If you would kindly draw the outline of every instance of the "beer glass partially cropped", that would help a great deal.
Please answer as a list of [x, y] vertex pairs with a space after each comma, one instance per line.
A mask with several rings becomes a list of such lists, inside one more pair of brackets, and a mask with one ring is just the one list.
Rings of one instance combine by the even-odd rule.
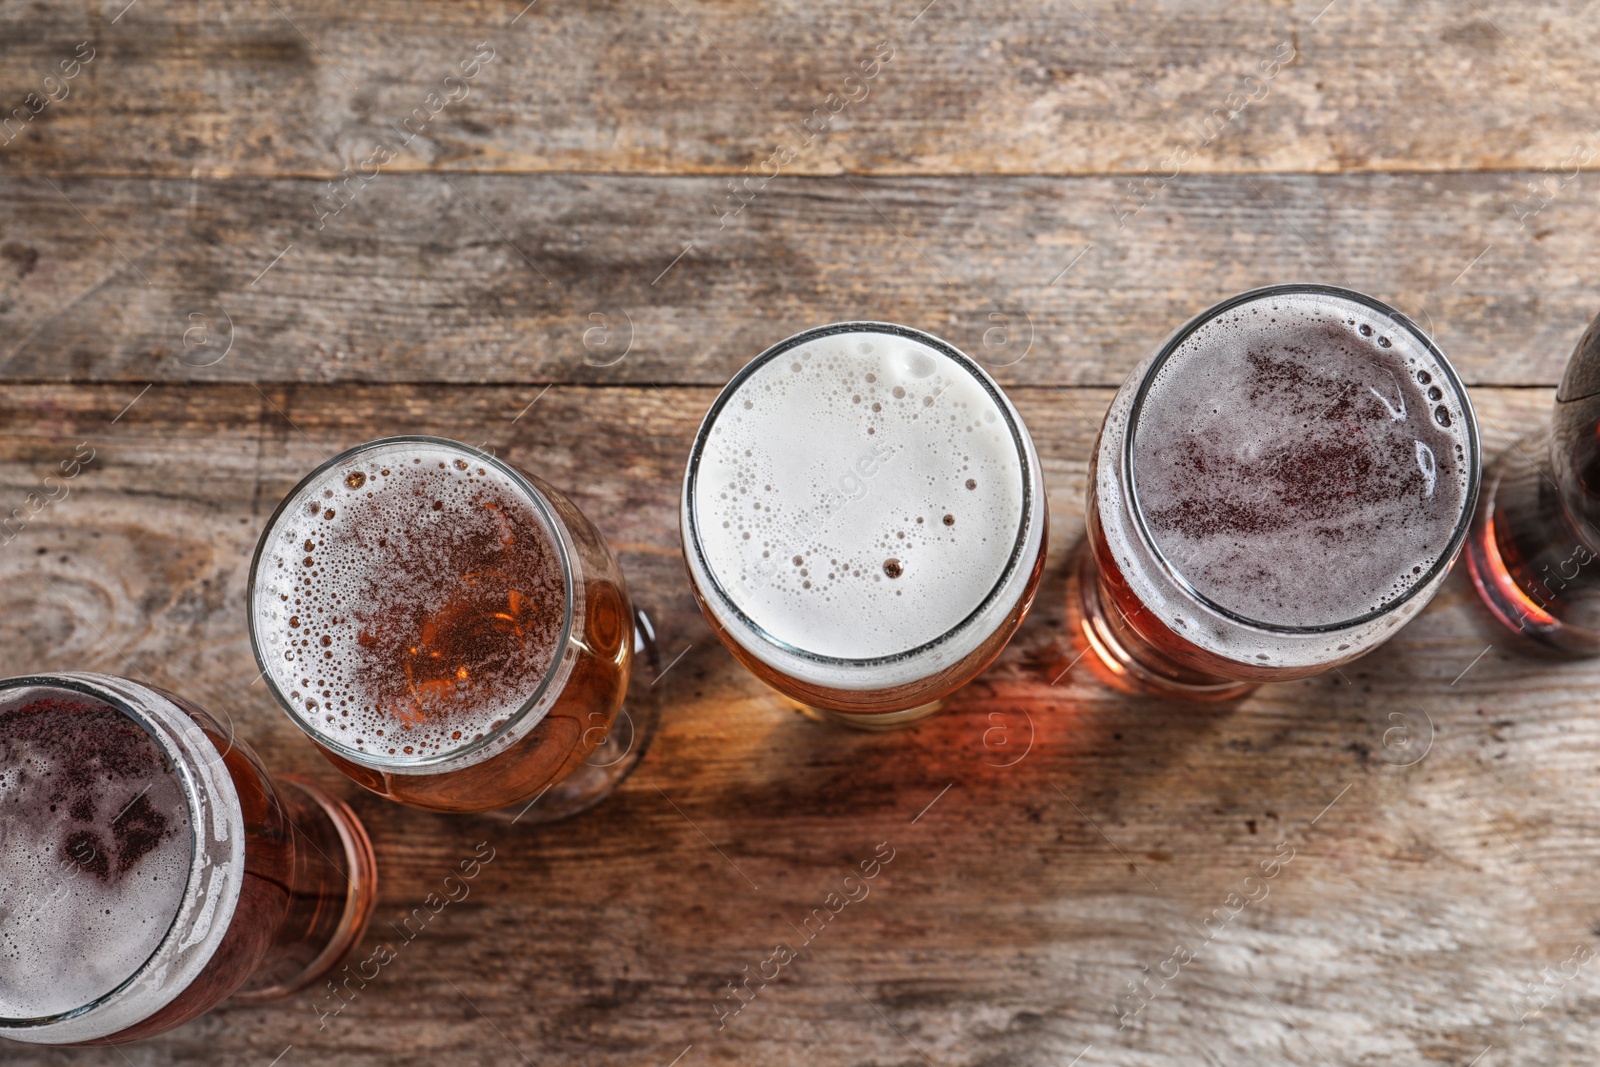
[[637, 764], [654, 725], [654, 706], [643, 695], [623, 709], [637, 645], [654, 656], [648, 620], [637, 622], [618, 563], [599, 532], [565, 496], [535, 477], [470, 446], [439, 438], [414, 436], [371, 441], [327, 461], [292, 490], [267, 524], [252, 564], [248, 599], [254, 652], [276, 699], [332, 763], [362, 786], [396, 801], [437, 811], [466, 812], [521, 806], [515, 817], [534, 823], [564, 817], [598, 803]]
[[121, 678], [85, 672], [10, 678], [0, 682], [0, 858], [6, 892], [0, 918], [0, 1037], [49, 1044], [118, 1043], [163, 1033], [226, 1000], [258, 1002], [288, 997], [332, 972], [363, 934], [376, 897], [376, 875], [368, 836], [349, 808], [306, 780], [269, 777], [252, 752], [203, 711], [171, 694]]
[[994, 381], [967, 355], [932, 335], [888, 323], [850, 322], [812, 329], [784, 340], [756, 357], [722, 390], [700, 427], [687, 467], [681, 504], [684, 551], [693, 589], [712, 628], [735, 657], [762, 680], [818, 717], [867, 728], [887, 728], [921, 718], [992, 662], [1021, 624], [1040, 580], [1046, 545], [1046, 503], [1037, 453], [1019, 416]]
[[1502, 624], [1546, 648], [1576, 656], [1600, 656], [1600, 570], [1592, 565], [1600, 553], [1600, 320], [1598, 316], [1583, 333], [1571, 357], [1556, 395], [1550, 424], [1512, 446], [1491, 464], [1466, 553], [1471, 575], [1484, 603]]
[[1425, 606], [1444, 579], [1468, 532], [1480, 480], [1479, 433], [1466, 391], [1440, 349], [1409, 319], [1380, 301], [1349, 290], [1307, 283], [1255, 290], [1222, 302], [1188, 322], [1133, 371], [1111, 404], [1092, 458], [1087, 499], [1088, 542], [1068, 598], [1072, 625], [1105, 679], [1121, 689], [1198, 700], [1238, 698], [1259, 683], [1310, 676], [1369, 652]]

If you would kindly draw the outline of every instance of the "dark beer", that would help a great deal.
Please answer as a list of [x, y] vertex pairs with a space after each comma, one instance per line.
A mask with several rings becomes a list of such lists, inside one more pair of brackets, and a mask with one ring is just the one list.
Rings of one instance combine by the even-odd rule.
[[1212, 309], [1190, 323], [1132, 375], [1112, 404], [1096, 450], [1089, 495], [1089, 540], [1074, 598], [1080, 632], [1116, 684], [1203, 699], [1236, 695], [1257, 682], [1306, 676], [1364, 654], [1428, 602], [1461, 546], [1478, 487], [1477, 426], [1465, 393], [1443, 355], [1404, 316], [1361, 294], [1319, 286], [1287, 286], [1248, 293]]
[[62, 674], [0, 681], [0, 862], [8, 892], [0, 908], [0, 1036], [54, 1044], [120, 1042], [158, 1034], [199, 1015], [230, 996], [259, 1001], [285, 997], [325, 977], [361, 937], [375, 899], [375, 872], [365, 832], [348, 808], [308, 782], [270, 779], [248, 749], [227, 735], [207, 714], [174, 696], [127, 680], [89, 674]]
[[396, 438], [361, 446], [321, 467], [289, 494], [263, 534], [251, 572], [251, 630], [257, 657], [280, 703], [341, 771], [380, 795], [437, 811], [480, 811], [526, 802], [579, 770], [609, 736], [626, 690], [633, 649], [632, 606], [614, 557], [595, 528], [566, 498], [539, 480], [466, 446], [436, 438]]
[[1512, 446], [1491, 468], [1467, 550], [1472, 576], [1485, 605], [1509, 628], [1548, 648], [1583, 657], [1600, 654], [1600, 545], [1600, 320], [1597, 316], [1580, 339], [1567, 365], [1548, 429]]

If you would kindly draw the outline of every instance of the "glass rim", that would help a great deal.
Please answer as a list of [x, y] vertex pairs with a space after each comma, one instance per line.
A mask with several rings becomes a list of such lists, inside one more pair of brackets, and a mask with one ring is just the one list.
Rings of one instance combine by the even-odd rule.
[[[785, 653], [818, 665], [851, 668], [877, 668], [913, 659], [951, 641], [992, 605], [1018, 571], [1037, 505], [1033, 482], [1033, 446], [1001, 389], [977, 362], [953, 345], [929, 333], [908, 326], [873, 320], [854, 320], [813, 327], [790, 336], [763, 350], [729, 379], [702, 420], [691, 449], [685, 483], [685, 513], [689, 527], [688, 542], [719, 604], [752, 634]], [[913, 648], [877, 657], [850, 658], [830, 656], [805, 650], [772, 634], [751, 619], [727, 591], [706, 558], [700, 537], [697, 492], [700, 464], [711, 430], [727, 403], [756, 371], [786, 352], [816, 339], [847, 333], [876, 333], [902, 337], [922, 343], [948, 358], [980, 384], [1001, 414], [1018, 454], [1022, 487], [1022, 508], [1016, 536], [998, 580], [973, 609], [943, 633]]]
[[[1190, 319], [1165, 341], [1142, 376], [1131, 405], [1120, 457], [1133, 520], [1145, 545], [1185, 594], [1231, 621], [1267, 632], [1305, 635], [1334, 633], [1358, 627], [1392, 614], [1449, 569], [1469, 533], [1475, 513], [1481, 478], [1480, 436], [1476, 414], [1464, 383], [1448, 358], [1427, 333], [1408, 316], [1383, 301], [1345, 287], [1309, 282], [1271, 285], [1245, 291], [1212, 305]], [[1311, 626], [1266, 623], [1225, 607], [1200, 592], [1167, 557], [1151, 534], [1140, 502], [1134, 464], [1134, 445], [1143, 406], [1158, 371], [1194, 332], [1233, 308], [1273, 297], [1299, 294], [1331, 296], [1358, 304], [1394, 322], [1431, 355], [1461, 405], [1467, 431], [1468, 480], [1460, 514], [1451, 535], [1429, 568], [1405, 591], [1387, 605], [1348, 620]]]
[[[148, 723], [148, 715], [111, 689], [69, 674], [36, 674], [0, 679], [0, 693], [23, 688], [49, 688], [79, 693], [109, 705], [129, 718], [148, 736], [172, 767], [188, 810], [190, 827], [190, 851], [178, 904], [160, 939], [149, 955], [113, 988], [82, 1005], [56, 1013], [22, 1019], [0, 1016], [0, 1028], [21, 1030], [43, 1028], [87, 1016], [132, 986], [168, 948], [183, 911], [183, 906], [194, 886], [195, 858], [202, 851], [201, 826], [204, 816], [197, 803], [198, 787], [181, 758]], [[150, 686], [124, 679], [128, 683], [164, 696]]]
[[[315, 743], [356, 764], [378, 770], [424, 770], [436, 768], [481, 752], [518, 727], [543, 699], [559, 671], [561, 661], [571, 644], [576, 602], [575, 577], [564, 527], [555, 511], [538, 488], [517, 468], [484, 450], [447, 438], [422, 434], [406, 434], [375, 439], [349, 448], [324, 461], [302, 478], [284, 496], [264, 526], [251, 561], [246, 591], [252, 652], [273, 697], [295, 725]], [[339, 464], [376, 449], [409, 444], [420, 445], [472, 456], [493, 466], [511, 481], [513, 487], [524, 494], [550, 535], [560, 564], [564, 589], [562, 628], [550, 665], [526, 700], [495, 729], [453, 748], [425, 756], [400, 759], [382, 757], [349, 746], [328, 737], [305, 721], [283, 692], [266, 661], [258, 633], [256, 602], [259, 568], [269, 542], [290, 502]]]

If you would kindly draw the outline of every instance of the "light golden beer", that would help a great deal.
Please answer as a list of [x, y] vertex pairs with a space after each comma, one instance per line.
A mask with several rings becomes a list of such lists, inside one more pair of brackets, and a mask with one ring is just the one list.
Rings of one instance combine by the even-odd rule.
[[625, 759], [588, 762], [609, 738], [623, 705], [634, 651], [634, 613], [617, 561], [597, 530], [562, 494], [538, 479], [470, 447], [438, 437], [397, 437], [364, 444], [325, 463], [289, 493], [263, 532], [252, 567], [249, 597], [254, 651], [277, 700], [334, 765], [369, 790], [403, 803], [438, 811], [481, 811], [521, 804], [552, 791], [529, 820], [595, 803], [635, 764], [644, 747], [637, 743]]
[[893, 324], [860, 322], [821, 327], [787, 339], [758, 356], [726, 386], [701, 425], [686, 471], [682, 508], [684, 550], [692, 584], [708, 621], [736, 658], [774, 688], [796, 701], [854, 725], [879, 726], [912, 718], [974, 677], [995, 658], [1021, 623], [1037, 587], [1046, 547], [1046, 506], [1037, 454], [1019, 417], [993, 380], [965, 354], [931, 335]]

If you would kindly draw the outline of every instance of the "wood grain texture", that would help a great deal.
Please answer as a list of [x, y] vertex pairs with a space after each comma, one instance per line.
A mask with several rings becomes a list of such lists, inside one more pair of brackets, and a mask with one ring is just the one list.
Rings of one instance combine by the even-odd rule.
[[[552, 388], [514, 422], [528, 391], [504, 387], [157, 385], [135, 402], [127, 385], [36, 385], [0, 392], [0, 500], [19, 500], [80, 441], [94, 445], [97, 459], [0, 554], [0, 673], [84, 666], [151, 678], [225, 714], [275, 770], [311, 773], [349, 796], [373, 832], [383, 877], [378, 919], [361, 952], [402, 941], [395, 959], [322, 1026], [311, 997], [276, 1008], [226, 1007], [163, 1038], [113, 1051], [6, 1050], [7, 1063], [36, 1064], [391, 1064], [736, 1064], [1056, 1065], [1283, 1064], [1468, 1064], [1586, 1063], [1600, 1030], [1594, 964], [1529, 1000], [1526, 987], [1594, 941], [1600, 734], [1591, 705], [1600, 665], [1533, 659], [1491, 627], [1459, 574], [1413, 626], [1338, 676], [1266, 688], [1230, 711], [1118, 698], [1071, 662], [1062, 613], [1064, 563], [1081, 530], [1086, 458], [1110, 391], [1021, 387], [1012, 393], [1041, 450], [1055, 536], [1038, 607], [1001, 660], [938, 716], [902, 733], [871, 737], [822, 727], [787, 711], [712, 640], [687, 594], [674, 516], [683, 455], [713, 388]], [[245, 570], [257, 530], [279, 498], [321, 455], [378, 434], [411, 430], [481, 442], [565, 488], [617, 545], [637, 598], [658, 615], [667, 655], [688, 651], [666, 675], [664, 728], [640, 769], [604, 806], [573, 822], [540, 828], [414, 812], [363, 795], [333, 775], [253, 679], [243, 608]], [[1549, 390], [1480, 389], [1474, 395], [1493, 448], [1545, 414]], [[496, 852], [470, 890], [407, 942], [394, 930], [481, 841]], [[884, 841], [895, 851], [864, 900], [845, 906], [805, 947], [795, 929]], [[1113, 1000], [1128, 982], [1158, 971], [1181, 940], [1196, 956], [1120, 1031]], [[720, 1030], [716, 1005], [782, 941], [800, 955]], [[1260, 898], [1223, 923], [1216, 912], [1283, 843], [1294, 852]]]
[[[1600, 938], [1598, 663], [1544, 660], [1495, 630], [1459, 573], [1413, 625], [1341, 675], [1264, 688], [1234, 709], [1196, 709], [1123, 698], [1097, 684], [1064, 636], [1064, 573], [1081, 528], [1087, 457], [1113, 388], [1175, 325], [1220, 298], [1256, 285], [1309, 278], [1388, 299], [1430, 329], [1472, 386], [1491, 454], [1542, 420], [1571, 345], [1596, 311], [1590, 236], [1600, 224], [1590, 67], [1600, 31], [1583, 3], [1160, 2], [584, 3], [562, 0], [66, 4], [0, 0], [0, 515], [12, 511], [82, 444], [97, 455], [59, 499], [0, 544], [0, 674], [84, 667], [151, 679], [218, 712], [279, 772], [309, 773], [350, 799], [372, 831], [382, 872], [380, 909], [357, 960], [389, 942], [397, 956], [338, 1010], [326, 993], [270, 1008], [225, 1007], [164, 1037], [110, 1051], [4, 1047], [17, 1067], [504, 1065], [995, 1067], [1589, 1064], [1600, 1037], [1600, 965], [1567, 963]], [[323, 457], [377, 435], [433, 432], [487, 447], [564, 487], [607, 535], [664, 639], [664, 726], [637, 773], [593, 813], [549, 827], [421, 813], [376, 800], [334, 775], [256, 681], [243, 611], [246, 570], [258, 531], [284, 492]], [[803, 720], [734, 663], [694, 608], [679, 555], [677, 496], [689, 440], [717, 389], [754, 354], [797, 329], [849, 318], [889, 318], [941, 334], [992, 366], [1041, 451], [1054, 537], [1037, 608], [999, 661], [935, 717], [898, 735], [860, 736]], [[401, 927], [482, 842], [495, 853], [469, 891], [407, 939]], [[895, 858], [813, 938], [803, 927], [881, 847]], [[783, 943], [799, 953], [740, 1010], [731, 992]]]
[[[512, 0], [416, 3], [391, 0], [352, 7], [295, 2], [237, 8], [215, 1], [184, 5], [111, 2], [84, 6], [12, 2], [0, 7], [0, 98], [6, 113], [47, 92], [43, 79], [86, 41], [95, 58], [0, 149], [0, 168], [9, 173], [196, 176], [331, 175], [366, 158], [433, 92], [471, 93], [439, 110], [389, 165], [396, 170], [754, 174], [782, 143], [795, 149], [787, 173], [1088, 173], [1157, 171], [1184, 140], [1194, 144], [1191, 173], [1564, 167], [1576, 145], [1596, 145], [1588, 76], [1597, 33], [1578, 0], [1517, 4], [1313, 2], [1058, 4], [1027, 0], [980, 4], [919, 0], [893, 4], [693, 2], [641, 5]], [[496, 56], [460, 89], [442, 83], [486, 41]], [[894, 54], [869, 83], [843, 82], [885, 40]], [[1236, 93], [1257, 98], [1207, 134], [1194, 132]], [[1293, 57], [1274, 79], [1246, 84], [1275, 54]], [[831, 93], [857, 98], [829, 116]]]
[[1591, 234], [1600, 223], [1599, 187], [1582, 177], [1535, 215], [1517, 219], [1526, 174], [1187, 177], [1164, 187], [1133, 215], [1120, 180], [1108, 178], [783, 178], [720, 226], [717, 179], [596, 176], [383, 176], [361, 189], [318, 231], [312, 208], [319, 185], [301, 181], [0, 180], [11, 209], [0, 228], [0, 377], [46, 381], [193, 381], [721, 384], [761, 349], [802, 328], [856, 317], [896, 320], [941, 334], [989, 364], [1002, 383], [1113, 386], [1174, 327], [1216, 300], [1251, 287], [1287, 280], [1321, 280], [1365, 290], [1391, 302], [1430, 328], [1471, 384], [1552, 385], [1598, 304], [1589, 270]]

